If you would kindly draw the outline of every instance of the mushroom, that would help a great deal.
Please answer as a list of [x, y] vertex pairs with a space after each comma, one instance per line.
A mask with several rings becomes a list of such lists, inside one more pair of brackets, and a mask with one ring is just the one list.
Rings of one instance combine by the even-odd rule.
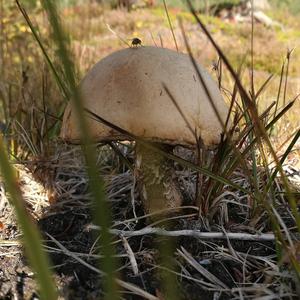
[[[142, 47], [124, 49], [113, 53], [101, 60], [86, 74], [79, 87], [84, 107], [113, 124], [125, 130], [135, 136], [154, 145], [165, 151], [172, 151], [175, 145], [196, 146], [196, 136], [200, 137], [205, 146], [210, 147], [217, 144], [220, 140], [223, 127], [221, 123], [225, 123], [228, 112], [228, 108], [221, 95], [217, 85], [206, 71], [198, 64], [198, 68], [209, 92], [211, 100], [209, 98], [188, 55], [162, 48], [144, 46]], [[135, 155], [135, 174], [146, 213], [152, 213], [162, 210], [179, 207], [182, 203], [182, 195], [174, 179], [174, 169], [171, 161], [167, 159], [158, 151], [154, 151], [142, 142], [136, 141]], [[76, 115], [70, 101], [65, 110], [61, 132], [61, 138], [67, 142], [74, 143], [80, 143], [80, 131], [77, 125]], [[91, 135], [94, 141], [113, 141], [128, 140], [129, 137], [89, 117], [88, 122]], [[164, 86], [171, 92], [179, 108], [172, 101]], [[220, 116], [218, 118], [212, 106], [211, 99]]]

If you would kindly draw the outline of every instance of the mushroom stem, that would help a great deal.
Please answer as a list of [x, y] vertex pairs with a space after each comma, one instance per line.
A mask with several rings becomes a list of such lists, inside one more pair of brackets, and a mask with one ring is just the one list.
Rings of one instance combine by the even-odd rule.
[[[165, 210], [181, 206], [182, 202], [182, 196], [177, 184], [174, 181], [175, 174], [172, 161], [166, 158], [160, 153], [153, 150], [141, 143], [136, 142], [136, 163], [135, 165], [137, 177], [137, 182], [146, 213], [154, 213], [161, 210]], [[156, 143], [155, 146], [165, 151], [172, 151], [173, 147], [160, 143]]]

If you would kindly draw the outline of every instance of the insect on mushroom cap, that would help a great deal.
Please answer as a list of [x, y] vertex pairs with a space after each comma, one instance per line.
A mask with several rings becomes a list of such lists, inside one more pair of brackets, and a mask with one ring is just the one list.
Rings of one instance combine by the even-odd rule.
[[[196, 144], [195, 134], [191, 132], [190, 127], [200, 137], [206, 146], [213, 146], [219, 142], [223, 128], [201, 83], [188, 55], [179, 53], [164, 48], [152, 47], [147, 46], [136, 49], [129, 48], [114, 52], [98, 62], [85, 76], [81, 82], [79, 88], [82, 96], [83, 106], [111, 123], [137, 136], [153, 142], [162, 142], [171, 144], [192, 145]], [[69, 102], [65, 110], [61, 132], [61, 138], [69, 143], [80, 143], [80, 132], [72, 102]], [[223, 123], [225, 123], [228, 112], [228, 108], [222, 97], [217, 85], [208, 73], [198, 63], [198, 69], [202, 76], [215, 106]], [[128, 140], [128, 137], [97, 121], [88, 118], [90, 133], [94, 141]], [[163, 86], [168, 88], [186, 120], [182, 116]]]
[[131, 45], [134, 46], [142, 45], [142, 41], [138, 38], [133, 38], [131, 41]]

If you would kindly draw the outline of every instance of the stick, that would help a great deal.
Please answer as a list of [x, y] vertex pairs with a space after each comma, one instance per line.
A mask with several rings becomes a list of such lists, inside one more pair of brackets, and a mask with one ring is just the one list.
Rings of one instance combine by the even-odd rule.
[[[116, 235], [120, 235], [126, 237], [143, 236], [141, 235], [151, 234], [174, 237], [181, 236], [187, 236], [194, 237], [202, 239], [228, 239], [234, 240], [257, 241], [275, 241], [276, 239], [274, 233], [256, 234], [239, 233], [207, 232], [202, 232], [199, 230], [185, 230], [169, 231], [159, 228], [147, 227], [140, 230], [133, 231], [110, 229], [110, 233]], [[87, 230], [100, 230], [100, 226], [92, 225], [92, 224], [87, 226]]]

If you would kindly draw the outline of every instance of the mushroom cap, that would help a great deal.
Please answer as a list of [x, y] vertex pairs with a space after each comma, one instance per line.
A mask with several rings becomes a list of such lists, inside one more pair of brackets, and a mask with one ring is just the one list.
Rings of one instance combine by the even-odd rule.
[[[152, 142], [162, 142], [177, 145], [196, 145], [195, 133], [201, 138], [205, 145], [209, 147], [218, 143], [223, 129], [214, 111], [211, 103], [200, 81], [196, 71], [188, 55], [163, 48], [144, 47], [128, 48], [113, 53], [98, 62], [86, 75], [80, 84], [79, 88], [84, 107], [90, 110], [104, 119], [134, 135]], [[75, 111], [70, 100], [65, 110], [61, 132], [61, 139], [71, 143], [80, 143], [80, 133]], [[130, 138], [87, 116], [87, 120], [91, 136], [96, 141], [128, 140]], [[198, 63], [198, 68], [204, 80], [216, 108], [224, 124], [228, 113], [228, 108], [221, 95], [217, 85], [206, 71]], [[168, 88], [187, 121], [186, 122], [165, 90], [164, 85]], [[190, 131], [189, 126], [193, 129], [194, 133]]]

